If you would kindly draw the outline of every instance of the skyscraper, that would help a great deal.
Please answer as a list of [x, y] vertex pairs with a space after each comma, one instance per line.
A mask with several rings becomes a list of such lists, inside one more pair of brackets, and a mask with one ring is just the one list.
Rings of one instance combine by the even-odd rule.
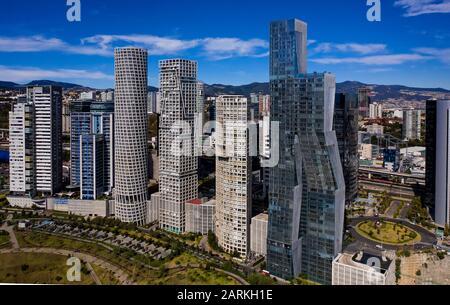
[[272, 22], [270, 29], [270, 78], [271, 100], [271, 122], [278, 121], [280, 125], [279, 147], [280, 157], [278, 165], [270, 169], [269, 186], [269, 224], [268, 231], [267, 264], [268, 271], [277, 276], [284, 278], [293, 278], [304, 272], [311, 280], [326, 284], [331, 284], [331, 270], [333, 258], [340, 252], [342, 245], [345, 192], [345, 185], [338, 150], [336, 135], [332, 129], [333, 121], [335, 86], [335, 76], [327, 73], [306, 74], [307, 24], [298, 20]]
[[242, 257], [246, 257], [250, 249], [251, 197], [251, 169], [252, 163], [249, 155], [247, 122], [248, 118], [248, 106], [247, 99], [242, 96], [219, 96], [216, 101], [216, 196], [216, 234], [219, 244], [226, 252], [237, 253]]
[[183, 59], [160, 60], [160, 92], [161, 104], [159, 126], [160, 172], [160, 182], [159, 186], [160, 196], [160, 227], [165, 230], [176, 233], [185, 233], [185, 203], [189, 200], [196, 199], [198, 195], [198, 183], [197, 172], [198, 162], [194, 152], [194, 122], [197, 109], [197, 62]]
[[148, 127], [147, 108], [148, 76], [147, 78], [148, 55], [146, 50], [139, 48], [127, 47], [115, 49], [115, 149], [115, 213], [117, 218], [124, 222], [145, 223], [146, 217], [147, 191], [148, 181], [147, 172], [148, 164], [147, 131]]
[[376, 119], [383, 118], [383, 105], [381, 104], [375, 103], [371, 103], [369, 106], [369, 115], [370, 119]]
[[27, 89], [27, 100], [34, 105], [35, 117], [34, 115], [35, 123], [35, 163], [36, 185], [37, 191], [45, 194], [52, 195], [60, 191], [62, 187], [62, 115], [62, 88], [53, 86], [29, 86]]
[[70, 175], [70, 182], [72, 186], [80, 186], [81, 177], [80, 164], [80, 136], [84, 134], [91, 134], [91, 120], [90, 107], [93, 101], [89, 100], [80, 100], [78, 101], [73, 101], [70, 106], [71, 110], [70, 117], [71, 124], [70, 141], [70, 148], [71, 146], [70, 155], [71, 160]]
[[98, 102], [91, 100], [80, 100], [72, 102], [71, 107], [71, 184], [74, 186], [80, 186], [82, 177], [81, 168], [81, 163], [80, 136], [85, 135], [103, 135], [102, 146], [104, 172], [102, 176], [102, 180], [103, 190], [97, 194], [105, 192], [111, 192], [114, 185], [114, 102]]
[[34, 105], [26, 101], [26, 98], [19, 98], [19, 101], [13, 105], [12, 110], [9, 114], [9, 150], [10, 154], [9, 158], [10, 170], [10, 190], [13, 194], [26, 195], [30, 197], [34, 196], [36, 191], [35, 170], [35, 152], [34, 147], [35, 143], [34, 134], [35, 125], [34, 114]]
[[371, 101], [370, 95], [372, 91], [369, 87], [363, 87], [358, 90], [358, 100], [360, 108], [360, 116], [361, 118], [365, 118], [369, 117], [369, 113]]
[[357, 96], [349, 94], [336, 94], [335, 101], [334, 121], [333, 121], [337, 139], [346, 188], [346, 202], [350, 203], [355, 200], [358, 194], [358, 172], [359, 166], [358, 143], [358, 132], [359, 128], [358, 124], [359, 108]]
[[105, 191], [104, 166], [104, 148], [105, 148], [103, 135], [99, 134], [81, 134], [80, 139], [80, 196], [82, 200], [95, 200]]
[[411, 109], [403, 111], [403, 121], [402, 134], [403, 139], [408, 140], [420, 140], [421, 136], [421, 120], [422, 112], [423, 111]]
[[90, 107], [91, 117], [91, 126], [92, 128], [91, 133], [98, 135], [103, 135], [103, 155], [104, 171], [103, 175], [104, 183], [104, 192], [111, 192], [114, 186], [114, 122], [115, 124], [114, 115], [114, 101], [107, 101], [105, 102], [93, 102]]
[[437, 224], [441, 226], [450, 225], [450, 157], [450, 138], [449, 134], [450, 126], [450, 101], [446, 100], [429, 100], [426, 104], [426, 173], [426, 186], [427, 190], [426, 194], [425, 201], [431, 208], [434, 215], [434, 219]]

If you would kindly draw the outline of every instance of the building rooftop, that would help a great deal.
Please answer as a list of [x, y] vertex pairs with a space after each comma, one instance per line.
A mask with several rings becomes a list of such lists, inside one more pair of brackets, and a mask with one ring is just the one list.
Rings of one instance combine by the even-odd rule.
[[384, 275], [389, 268], [392, 262], [392, 260], [388, 258], [382, 253], [378, 251], [366, 249], [353, 254], [347, 253], [343, 253], [336, 258], [336, 262], [342, 264], [355, 267], [361, 269], [367, 270], [368, 271], [373, 270], [372, 267], [379, 267], [374, 265], [374, 261], [380, 262], [379, 268], [374, 268], [379, 272]]
[[253, 219], [258, 220], [268, 221], [268, 214], [264, 213], [262, 213], [254, 217], [253, 218]]

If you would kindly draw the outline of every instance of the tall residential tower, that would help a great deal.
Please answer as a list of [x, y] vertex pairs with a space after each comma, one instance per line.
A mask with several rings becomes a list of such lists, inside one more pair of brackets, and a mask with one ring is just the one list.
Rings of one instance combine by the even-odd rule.
[[48, 195], [52, 195], [60, 191], [62, 187], [62, 172], [63, 168], [62, 143], [62, 88], [53, 86], [31, 86], [27, 88], [27, 100], [34, 105], [35, 133], [35, 162], [36, 188], [38, 192]]
[[198, 194], [197, 157], [194, 153], [194, 123], [197, 110], [197, 62], [183, 59], [160, 60], [160, 106], [159, 135], [160, 163], [160, 182], [159, 186], [160, 196], [160, 227], [165, 230], [176, 233], [184, 233], [186, 228], [185, 217], [185, 202], [197, 198]]
[[251, 197], [251, 168], [252, 164], [248, 146], [249, 138], [247, 125], [249, 105], [243, 96], [219, 96], [216, 101], [216, 196], [216, 234], [219, 244], [226, 252], [237, 253], [242, 257], [246, 257], [250, 249]]
[[148, 181], [147, 172], [148, 164], [147, 131], [148, 127], [147, 108], [148, 79], [147, 75], [148, 55], [146, 50], [139, 48], [128, 47], [115, 49], [115, 116], [116, 120], [115, 125], [115, 216], [123, 222], [145, 223], [146, 217], [147, 191]]

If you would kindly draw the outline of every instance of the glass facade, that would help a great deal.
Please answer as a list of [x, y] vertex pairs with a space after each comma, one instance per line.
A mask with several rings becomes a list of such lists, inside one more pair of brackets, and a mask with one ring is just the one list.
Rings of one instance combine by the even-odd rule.
[[76, 186], [80, 186], [80, 136], [84, 134], [91, 134], [91, 125], [90, 106], [93, 101], [82, 100], [84, 101], [75, 101], [71, 103], [71, 111], [70, 115], [71, 123], [71, 133], [70, 137], [71, 141], [70, 145], [71, 147], [71, 185]]
[[110, 192], [114, 185], [114, 102], [99, 102], [91, 100], [72, 101], [71, 108], [71, 185], [81, 186], [82, 175], [81, 170], [81, 152], [80, 136], [94, 134], [103, 135], [102, 148], [103, 157], [102, 158], [103, 165], [102, 184], [104, 188], [101, 192]]
[[80, 136], [80, 163], [81, 172], [80, 191], [82, 200], [95, 200], [99, 195], [103, 193], [104, 187], [104, 140], [103, 135], [93, 134], [85, 134]]
[[358, 99], [356, 94], [336, 94], [335, 101], [334, 121], [333, 122], [338, 144], [340, 157], [344, 175], [346, 190], [346, 202], [349, 203], [353, 202], [357, 198], [358, 192], [358, 172], [359, 166], [358, 143], [358, 132], [359, 128], [358, 124], [359, 110], [359, 106]]
[[269, 169], [269, 218], [267, 256], [267, 267], [271, 274], [287, 279], [296, 277], [302, 273], [307, 275], [310, 280], [325, 284], [331, 284], [332, 260], [341, 250], [343, 230], [345, 187], [335, 132], [333, 130], [333, 123], [335, 88], [335, 77], [330, 74], [306, 74], [307, 25], [300, 20], [277, 21], [271, 24], [270, 43], [270, 78], [271, 100], [271, 121], [280, 123], [279, 149], [280, 159], [277, 166]]

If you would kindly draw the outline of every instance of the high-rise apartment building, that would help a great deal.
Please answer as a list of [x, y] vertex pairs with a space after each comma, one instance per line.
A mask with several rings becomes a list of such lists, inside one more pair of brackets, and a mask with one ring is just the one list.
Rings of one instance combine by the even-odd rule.
[[29, 86], [27, 89], [27, 100], [34, 105], [35, 133], [35, 146], [35, 162], [36, 190], [44, 194], [52, 195], [60, 191], [62, 187], [62, 169], [63, 167], [62, 160], [62, 88], [53, 86]]
[[363, 87], [358, 90], [358, 100], [360, 108], [360, 116], [361, 118], [365, 118], [369, 117], [369, 113], [371, 101], [371, 97], [370, 96], [372, 92], [372, 90], [371, 89], [367, 87]]
[[9, 114], [9, 150], [10, 190], [13, 194], [22, 195], [33, 197], [36, 191], [35, 170], [35, 152], [34, 147], [35, 143], [34, 136], [35, 125], [34, 114], [34, 104], [26, 102], [26, 98], [19, 98], [19, 101], [12, 106], [12, 110]]
[[146, 50], [139, 48], [128, 47], [115, 49], [115, 126], [115, 180], [115, 216], [123, 222], [130, 222], [142, 224], [146, 222], [147, 209], [148, 163], [148, 146], [147, 141], [148, 131], [147, 105], [148, 81], [147, 73], [148, 69], [148, 55]]
[[153, 91], [148, 93], [148, 113], [159, 113], [160, 111], [160, 96], [159, 92], [158, 92]]
[[383, 105], [378, 103], [371, 103], [369, 106], [369, 118], [372, 119], [378, 119], [383, 118]]
[[449, 134], [450, 126], [450, 101], [446, 100], [428, 100], [426, 104], [426, 190], [425, 203], [431, 208], [436, 224], [441, 226], [450, 225], [450, 145], [450, 138]]
[[298, 20], [272, 22], [270, 29], [270, 63], [271, 121], [280, 123], [279, 149], [280, 156], [278, 165], [270, 169], [269, 188], [269, 218], [267, 256], [267, 267], [269, 272], [283, 278], [293, 278], [302, 273], [307, 275], [311, 280], [325, 284], [331, 284], [331, 268], [334, 257], [341, 251], [342, 245], [345, 195], [345, 184], [338, 149], [336, 135], [333, 129], [334, 100], [336, 87], [334, 75], [327, 73], [306, 74], [307, 24]]
[[359, 165], [358, 142], [358, 135], [359, 125], [358, 127], [359, 109], [358, 100], [356, 95], [346, 94], [336, 94], [335, 100], [334, 123], [334, 129], [336, 134], [345, 182], [346, 190], [346, 202], [350, 203], [355, 200], [358, 194], [358, 173]]
[[161, 112], [159, 122], [160, 182], [159, 186], [160, 198], [160, 227], [165, 230], [176, 233], [185, 233], [185, 202], [198, 198], [198, 178], [197, 174], [198, 160], [194, 153], [194, 123], [197, 110], [197, 62], [183, 59], [160, 60], [160, 86]]
[[403, 113], [403, 121], [402, 134], [403, 139], [408, 140], [420, 140], [421, 136], [421, 123], [422, 111], [420, 110], [408, 109], [410, 110], [404, 110]]
[[230, 253], [237, 253], [242, 257], [246, 257], [250, 249], [251, 197], [251, 169], [252, 163], [249, 155], [248, 112], [249, 106], [246, 98], [242, 96], [219, 96], [216, 101], [216, 234], [220, 247]]

